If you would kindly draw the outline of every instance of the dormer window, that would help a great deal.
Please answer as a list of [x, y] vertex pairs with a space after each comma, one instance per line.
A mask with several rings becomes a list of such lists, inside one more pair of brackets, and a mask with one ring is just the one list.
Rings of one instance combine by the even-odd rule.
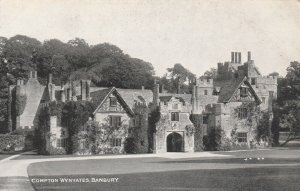
[[242, 86], [240, 89], [240, 96], [243, 97], [247, 97], [248, 95], [248, 87], [246, 87]]
[[117, 101], [116, 97], [110, 97], [110, 107], [116, 107], [117, 105]]

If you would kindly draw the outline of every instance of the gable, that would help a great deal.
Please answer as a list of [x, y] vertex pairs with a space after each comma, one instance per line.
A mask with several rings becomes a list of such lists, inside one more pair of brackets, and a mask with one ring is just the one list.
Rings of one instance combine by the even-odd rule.
[[[260, 105], [261, 101], [252, 87], [249, 82], [248, 82], [246, 77], [242, 77], [244, 78], [237, 78], [235, 79], [218, 81], [214, 82], [214, 87], [220, 87], [220, 92], [218, 97], [218, 101], [219, 103], [223, 103], [235, 101], [256, 101], [258, 105], [259, 103]], [[249, 91], [248, 91], [246, 96], [241, 96], [240, 92], [242, 87], [247, 87]]]
[[253, 92], [251, 92], [249, 87], [246, 85], [248, 84], [242, 83], [240, 86], [234, 93], [230, 100], [232, 102], [254, 102], [255, 100], [255, 95], [254, 97]]
[[123, 106], [118, 99], [114, 94], [110, 94], [104, 101], [101, 105], [97, 110], [96, 112], [98, 113], [115, 112], [125, 113], [126, 111]]
[[106, 113], [111, 112], [126, 113], [130, 115], [131, 116], [133, 116], [134, 113], [118, 92], [116, 89], [117, 88], [112, 87], [112, 88], [100, 90], [92, 93], [91, 96], [92, 98], [92, 102], [96, 103], [98, 106], [94, 113]]

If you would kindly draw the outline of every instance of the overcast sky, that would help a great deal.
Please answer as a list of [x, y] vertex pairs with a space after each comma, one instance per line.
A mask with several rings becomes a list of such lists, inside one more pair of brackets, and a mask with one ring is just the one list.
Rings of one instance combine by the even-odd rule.
[[106, 0], [0, 0], [0, 36], [11, 37], [17, 34], [21, 34], [36, 38], [41, 41], [47, 39], [56, 38], [65, 42], [76, 37], [84, 38], [91, 45], [99, 43], [108, 42], [116, 45], [133, 57], [140, 58], [153, 64], [157, 75], [161, 75], [166, 72], [166, 68], [170, 67], [179, 62], [198, 76], [211, 67], [216, 67], [218, 62], [230, 61], [230, 51], [237, 51], [242, 52], [242, 59], [246, 60], [246, 51], [252, 51], [252, 57], [262, 73], [266, 75], [274, 71], [278, 71], [281, 75], [285, 75], [285, 70], [290, 61], [296, 60], [300, 61], [300, 3], [295, 0], [245, 0], [241, 1], [231, 0]]

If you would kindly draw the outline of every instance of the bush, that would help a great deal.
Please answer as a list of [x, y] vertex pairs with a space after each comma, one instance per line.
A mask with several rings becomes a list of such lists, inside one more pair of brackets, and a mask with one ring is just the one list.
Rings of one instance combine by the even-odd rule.
[[66, 150], [63, 148], [56, 148], [52, 146], [50, 146], [48, 153], [50, 155], [65, 155], [66, 154]]
[[25, 148], [25, 136], [23, 135], [18, 135], [2, 134], [4, 135], [0, 135], [0, 152], [12, 152], [20, 150], [24, 150]]
[[126, 153], [134, 154], [136, 149], [135, 144], [134, 138], [127, 138], [124, 143], [124, 149]]

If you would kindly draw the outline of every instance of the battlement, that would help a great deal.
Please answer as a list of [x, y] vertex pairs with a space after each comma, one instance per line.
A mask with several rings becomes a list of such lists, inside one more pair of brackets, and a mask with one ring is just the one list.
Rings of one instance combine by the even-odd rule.
[[260, 84], [266, 84], [273, 85], [277, 85], [277, 76], [259, 76], [257, 79], [257, 83]]
[[198, 87], [213, 87], [213, 79], [203, 79], [199, 78], [201, 79], [197, 79], [196, 84]]

